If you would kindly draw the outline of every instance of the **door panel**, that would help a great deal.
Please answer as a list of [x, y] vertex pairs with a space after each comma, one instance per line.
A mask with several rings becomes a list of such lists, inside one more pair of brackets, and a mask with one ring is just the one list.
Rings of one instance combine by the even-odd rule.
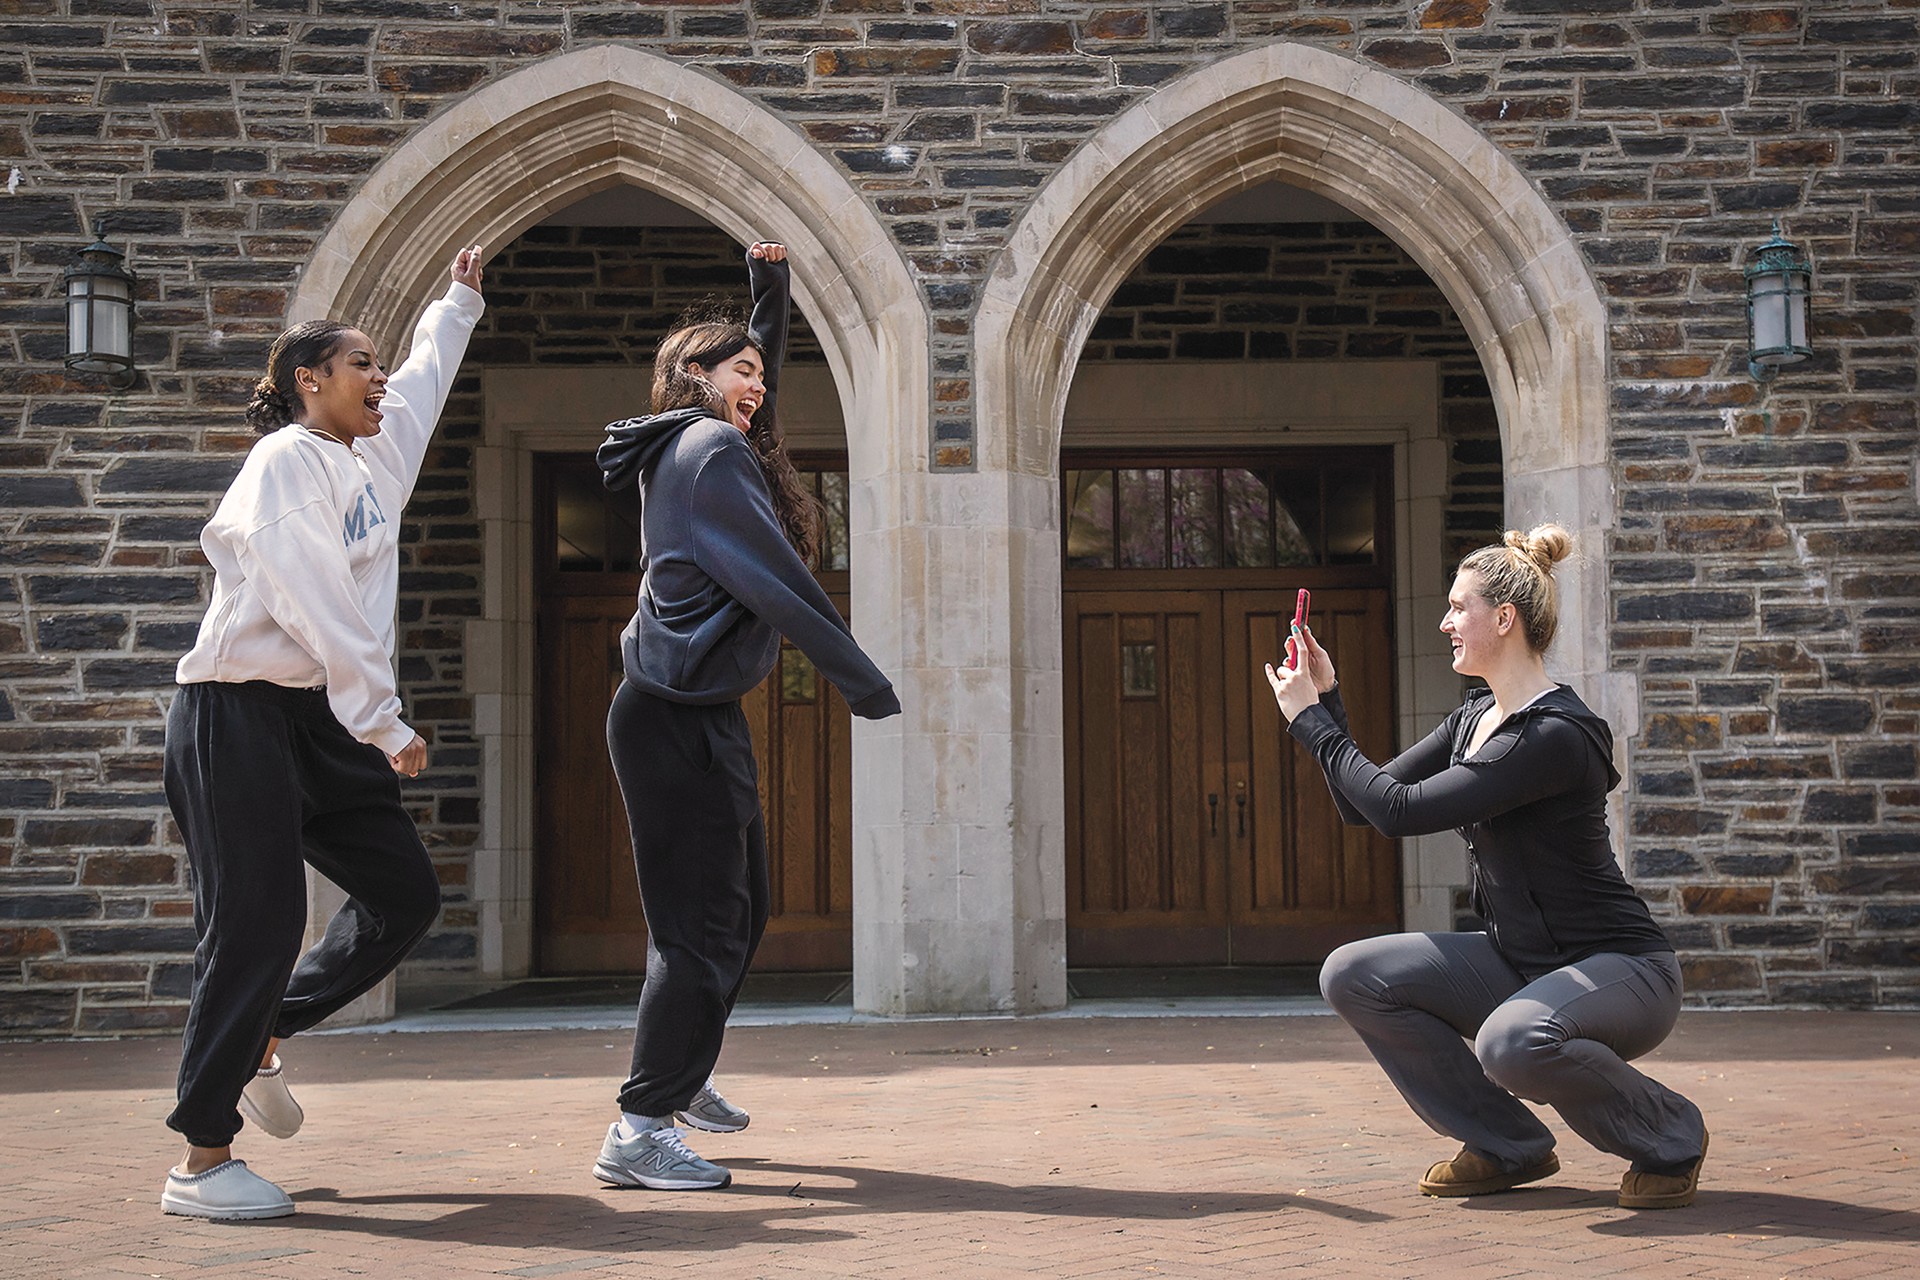
[[1068, 947], [1075, 964], [1224, 962], [1226, 898], [1217, 807], [1207, 805], [1209, 791], [1218, 798], [1221, 755], [1218, 603], [1209, 593], [1075, 593], [1065, 598], [1068, 828]]
[[[1344, 825], [1316, 763], [1286, 736], [1262, 667], [1282, 655], [1294, 592], [1069, 591], [1064, 599], [1069, 961], [1077, 966], [1316, 962], [1342, 942], [1391, 930], [1399, 920], [1397, 845], [1370, 828]], [[1341, 673], [1356, 741], [1376, 761], [1392, 749], [1391, 650], [1387, 592], [1368, 588], [1323, 591], [1314, 598], [1314, 630]]]
[[645, 931], [624, 805], [608, 757], [605, 735], [606, 712], [621, 678], [620, 634], [632, 612], [631, 600], [591, 596], [566, 596], [547, 599], [541, 617], [541, 703], [535, 793], [538, 846], [536, 895], [537, 957], [539, 973], [638, 972], [644, 968]]
[[[1263, 664], [1281, 659], [1294, 605], [1293, 592], [1227, 592], [1223, 601], [1223, 631], [1226, 639], [1228, 781], [1236, 803], [1246, 796], [1247, 835], [1236, 837], [1231, 856], [1233, 954], [1239, 963], [1318, 960], [1339, 943], [1395, 928], [1399, 917], [1396, 844], [1370, 827], [1343, 824], [1316, 761], [1288, 737], [1264, 675]], [[1313, 597], [1313, 633], [1334, 659], [1356, 744], [1371, 758], [1381, 762], [1393, 753], [1390, 622], [1384, 590], [1321, 591]]]
[[[632, 595], [550, 595], [542, 610], [538, 755], [535, 791], [540, 855], [536, 860], [537, 962], [541, 974], [638, 973], [645, 967], [645, 928], [624, 806], [606, 753], [605, 712], [622, 677], [619, 637], [633, 610]], [[850, 710], [829, 683], [818, 677], [797, 650], [786, 647], [772, 677], [741, 699], [753, 738], [768, 845], [772, 918], [754, 964], [755, 970], [844, 969], [851, 966]], [[846, 609], [844, 594], [833, 594], [835, 606]]]
[[[784, 644], [774, 673], [744, 700], [754, 731], [763, 812], [766, 816], [772, 917], [754, 966], [761, 970], [844, 969], [851, 967], [851, 712], [837, 690], [817, 672], [799, 650]], [[830, 596], [844, 615], [848, 604], [843, 594]]]

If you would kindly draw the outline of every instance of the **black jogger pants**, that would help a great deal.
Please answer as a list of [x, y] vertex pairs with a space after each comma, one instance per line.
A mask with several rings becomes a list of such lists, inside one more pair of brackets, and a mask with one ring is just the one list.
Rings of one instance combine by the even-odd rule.
[[627, 810], [648, 936], [645, 979], [638, 1005], [631, 1074], [617, 1097], [623, 1112], [662, 1117], [687, 1106], [713, 1071], [731, 1011], [768, 921], [770, 896], [767, 852], [750, 731], [739, 702], [692, 706], [663, 700], [622, 681], [607, 719], [609, 751]]
[[[440, 906], [439, 882], [416, 830], [402, 806], [398, 777], [380, 748], [354, 740], [332, 714], [323, 690], [296, 690], [261, 682], [182, 685], [168, 714], [164, 786], [192, 866], [197, 949], [178, 1083], [178, 1105], [166, 1122], [196, 1146], [225, 1147], [242, 1126], [236, 1105], [271, 1039], [313, 1027], [389, 974], [432, 925]], [[318, 943], [299, 957], [307, 912], [305, 863], [310, 863], [349, 895]]]

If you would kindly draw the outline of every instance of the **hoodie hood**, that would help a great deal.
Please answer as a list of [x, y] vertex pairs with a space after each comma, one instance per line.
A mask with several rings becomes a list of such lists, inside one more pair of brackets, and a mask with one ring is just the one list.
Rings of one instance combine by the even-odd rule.
[[605, 487], [616, 491], [634, 486], [643, 470], [660, 456], [672, 441], [688, 427], [711, 416], [705, 409], [696, 406], [614, 422], [607, 427], [607, 438], [596, 452], [596, 460], [602, 471]]
[[[1581, 730], [1598, 751], [1607, 771], [1610, 790], [1619, 784], [1621, 776], [1613, 762], [1613, 743], [1610, 726], [1604, 719], [1590, 709], [1573, 689], [1565, 684], [1560, 684], [1514, 714], [1509, 718], [1522, 724], [1533, 718], [1552, 716], [1572, 722]], [[1491, 702], [1491, 690], [1482, 690], [1477, 696]]]

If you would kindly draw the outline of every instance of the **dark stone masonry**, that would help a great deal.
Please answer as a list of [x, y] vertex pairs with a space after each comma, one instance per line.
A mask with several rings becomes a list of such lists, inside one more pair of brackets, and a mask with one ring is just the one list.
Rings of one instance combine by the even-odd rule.
[[[1248, 0], [1196, 4], [951, 0], [425, 4], [407, 0], [0, 0], [0, 1034], [172, 1032], [182, 1021], [194, 939], [184, 853], [161, 794], [160, 746], [173, 669], [208, 599], [197, 532], [251, 439], [238, 414], [313, 250], [370, 172], [460, 96], [549, 55], [612, 41], [697, 67], [793, 125], [865, 195], [925, 296], [940, 394], [926, 455], [936, 470], [974, 467], [973, 314], [1011, 227], [1087, 137], [1168, 82], [1258, 45], [1300, 41], [1402, 77], [1499, 145], [1569, 227], [1606, 304], [1615, 520], [1607, 556], [1609, 650], [1640, 691], [1627, 809], [1629, 870], [1681, 948], [1695, 1003], [1911, 1006], [1920, 1002], [1920, 537], [1915, 454], [1920, 432], [1920, 10], [1912, 0]], [[529, 230], [489, 268], [493, 303], [405, 524], [400, 669], [411, 717], [435, 739], [432, 767], [405, 790], [442, 874], [447, 909], [415, 968], [470, 970], [477, 939], [468, 888], [482, 802], [472, 700], [462, 690], [462, 624], [478, 612], [482, 546], [469, 486], [483, 363], [647, 361], [660, 326], [712, 283], [680, 287], [650, 250], [664, 245], [731, 272], [738, 252], [715, 231]], [[1390, 239], [1362, 223], [1187, 226], [1150, 251], [1098, 320], [1084, 358], [1194, 360], [1423, 358], [1441, 363], [1452, 539], [1465, 545], [1498, 528], [1502, 457], [1487, 382], [1452, 304]], [[121, 394], [65, 369], [60, 277], [98, 222], [139, 274], [136, 387]], [[1814, 358], [1766, 386], [1746, 378], [1742, 266], [1776, 221], [1815, 263]], [[1191, 305], [1184, 283], [1223, 268], [1323, 287], [1258, 311]]]

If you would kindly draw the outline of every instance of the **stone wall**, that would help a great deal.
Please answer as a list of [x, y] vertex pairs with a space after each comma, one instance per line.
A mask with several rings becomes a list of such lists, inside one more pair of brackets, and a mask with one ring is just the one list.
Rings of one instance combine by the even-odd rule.
[[[971, 313], [1009, 227], [1080, 141], [1158, 86], [1239, 49], [1303, 40], [1401, 76], [1480, 129], [1529, 175], [1574, 233], [1609, 309], [1617, 513], [1609, 637], [1617, 668], [1641, 681], [1643, 733], [1632, 749], [1631, 869], [1676, 930], [1696, 998], [1722, 1002], [1913, 1003], [1920, 974], [1920, 760], [1916, 760], [1920, 523], [1915, 503], [1916, 281], [1920, 276], [1920, 17], [1905, 0], [1736, 3], [1690, 0], [1262, 0], [1174, 5], [1033, 0], [758, 0], [748, 5], [526, 2], [431, 7], [400, 0], [209, 0], [187, 7], [142, 0], [15, 0], [0, 19], [0, 497], [0, 1021], [22, 1030], [91, 1031], [177, 1025], [190, 937], [179, 846], [158, 797], [160, 722], [172, 664], [206, 602], [194, 535], [247, 443], [235, 415], [313, 247], [368, 172], [459, 95], [548, 54], [616, 40], [701, 68], [793, 124], [849, 176], [890, 230], [925, 296], [935, 349], [933, 463], [961, 470], [973, 465]], [[460, 754], [458, 668], [444, 654], [478, 541], [459, 537], [461, 497], [426, 488], [408, 516], [442, 561], [408, 564], [407, 693], [444, 731], [432, 778], [409, 790], [453, 871], [474, 812]], [[62, 371], [58, 278], [99, 218], [140, 274], [139, 386], [121, 395]], [[1816, 261], [1816, 360], [1762, 389], [1744, 375], [1740, 265], [1777, 217]], [[448, 433], [433, 478], [458, 469], [462, 438]]]

